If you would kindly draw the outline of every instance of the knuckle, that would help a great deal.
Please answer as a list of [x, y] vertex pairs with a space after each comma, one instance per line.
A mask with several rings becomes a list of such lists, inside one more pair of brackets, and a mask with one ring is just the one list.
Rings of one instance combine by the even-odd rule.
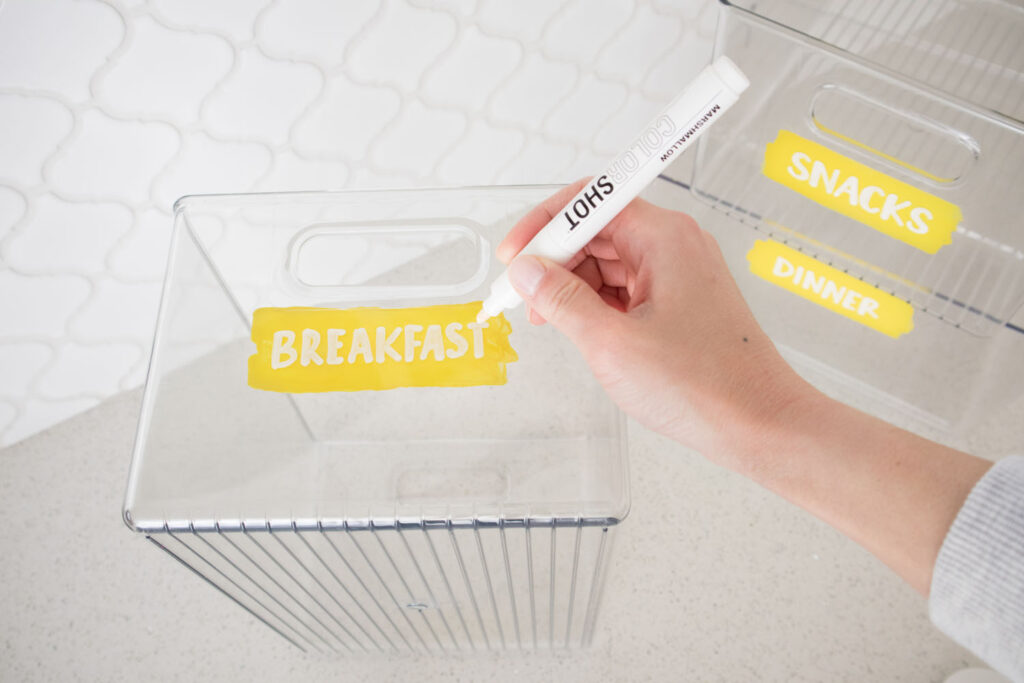
[[700, 235], [704, 232], [695, 220], [690, 215], [680, 212], [673, 212], [673, 218], [680, 230], [692, 235]]

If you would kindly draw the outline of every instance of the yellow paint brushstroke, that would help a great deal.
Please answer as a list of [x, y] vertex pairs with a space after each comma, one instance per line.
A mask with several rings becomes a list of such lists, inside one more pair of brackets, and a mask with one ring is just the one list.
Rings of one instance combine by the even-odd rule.
[[248, 358], [248, 383], [251, 388], [288, 393], [376, 390], [385, 390], [400, 387], [459, 387], [506, 384], [506, 364], [519, 359], [508, 338], [512, 328], [502, 314], [478, 325], [475, 320], [482, 303], [472, 303], [391, 309], [367, 307], [346, 309], [304, 307], [261, 308], [254, 311], [251, 337], [258, 350]]
[[962, 212], [958, 206], [787, 130], [780, 130], [775, 140], [766, 146], [762, 171], [765, 176], [819, 204], [929, 254], [934, 254], [952, 241], [952, 235], [962, 218]]
[[841, 271], [787, 246], [770, 240], [758, 240], [746, 256], [752, 273], [770, 282], [829, 310], [893, 338], [897, 338], [913, 330], [913, 307], [908, 303]]

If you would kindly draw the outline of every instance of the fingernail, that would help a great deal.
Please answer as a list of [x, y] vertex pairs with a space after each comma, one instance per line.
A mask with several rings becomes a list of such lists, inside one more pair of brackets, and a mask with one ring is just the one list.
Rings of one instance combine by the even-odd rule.
[[513, 260], [509, 266], [508, 271], [509, 280], [516, 289], [525, 296], [533, 296], [536, 292], [540, 282], [545, 272], [545, 265], [535, 257], [524, 255]]

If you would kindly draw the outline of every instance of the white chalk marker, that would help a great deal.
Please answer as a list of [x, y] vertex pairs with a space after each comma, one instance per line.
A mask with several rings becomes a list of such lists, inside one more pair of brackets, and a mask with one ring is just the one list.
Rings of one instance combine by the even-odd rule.
[[[749, 81], [731, 60], [723, 55], [703, 70], [676, 99], [645, 128], [634, 142], [570, 201], [519, 253], [545, 257], [564, 265], [590, 241], [669, 164], [673, 161], [723, 114], [749, 85]], [[481, 322], [519, 304], [522, 300], [511, 284], [506, 270], [492, 284], [477, 321]]]

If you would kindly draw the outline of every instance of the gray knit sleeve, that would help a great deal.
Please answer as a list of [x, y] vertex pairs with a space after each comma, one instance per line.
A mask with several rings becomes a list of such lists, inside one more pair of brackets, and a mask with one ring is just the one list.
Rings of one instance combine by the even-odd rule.
[[983, 659], [992, 667], [1016, 681], [1024, 681], [1024, 457], [1016, 456], [998, 461], [972, 490], [947, 534], [934, 567], [930, 595], [930, 618], [938, 628]]

